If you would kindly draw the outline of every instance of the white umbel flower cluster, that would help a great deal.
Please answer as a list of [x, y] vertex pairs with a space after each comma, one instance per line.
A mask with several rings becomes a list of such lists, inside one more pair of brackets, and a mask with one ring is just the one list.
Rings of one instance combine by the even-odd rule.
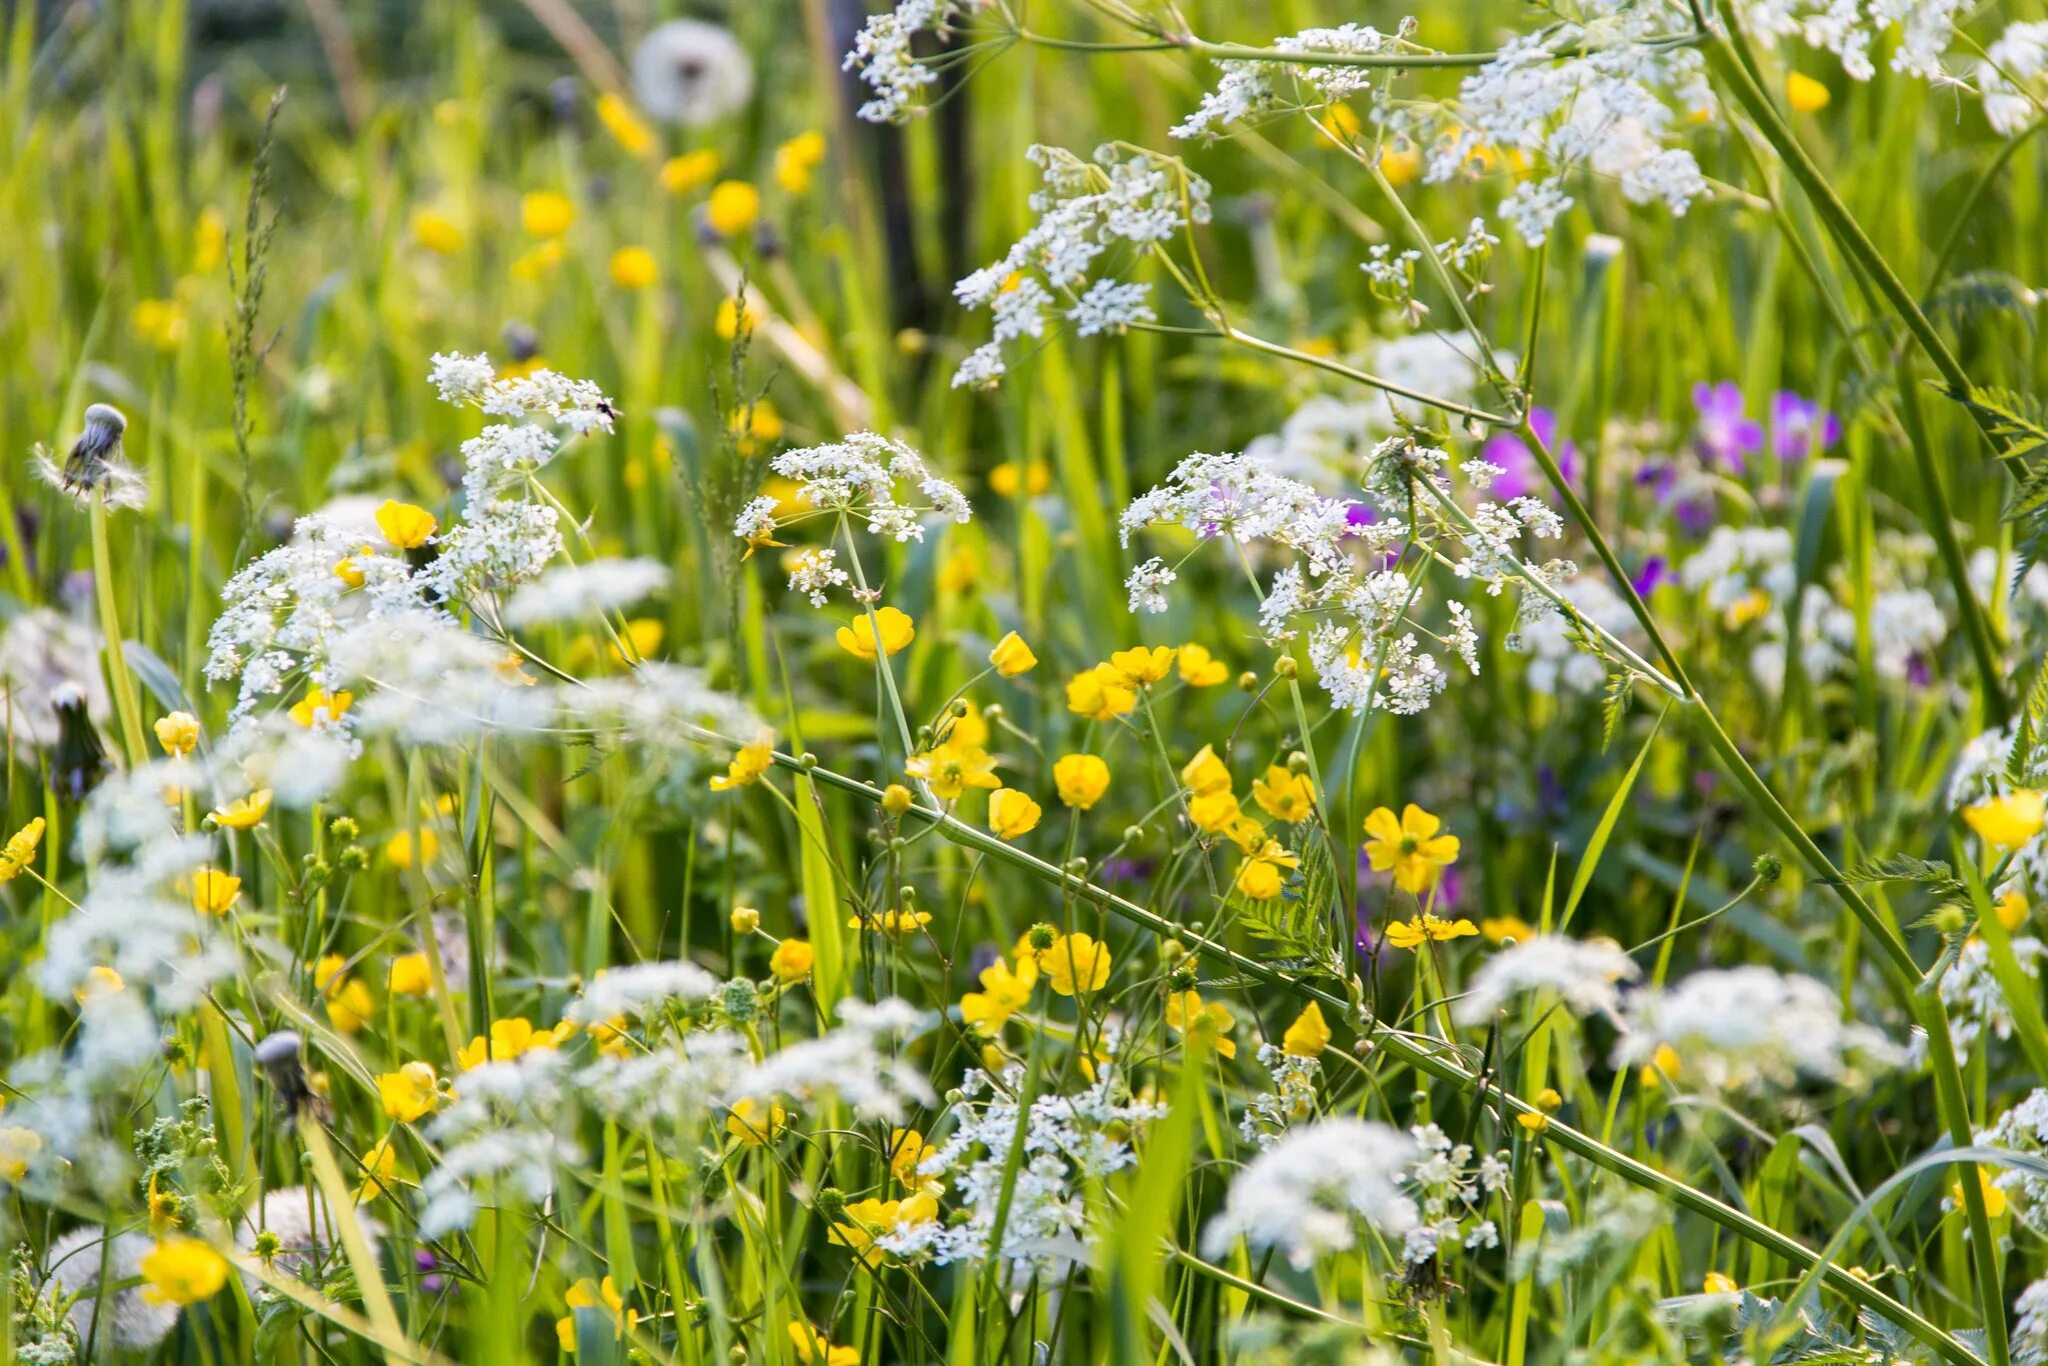
[[954, 295], [969, 309], [988, 309], [994, 320], [994, 339], [975, 350], [955, 371], [953, 386], [990, 387], [1006, 372], [1004, 345], [1023, 338], [1040, 339], [1062, 317], [1082, 336], [1117, 332], [1154, 320], [1146, 286], [1102, 275], [1097, 265], [1117, 247], [1132, 255], [1161, 247], [1193, 224], [1210, 220], [1209, 186], [1176, 159], [1122, 144], [1104, 144], [1088, 161], [1067, 150], [1040, 145], [1030, 148], [1029, 157], [1042, 171], [1042, 184], [1029, 201], [1038, 221], [998, 260], [958, 281]]
[[[1361, 482], [1374, 504], [1326, 496], [1302, 480], [1277, 473], [1259, 455], [1198, 453], [1183, 460], [1164, 482], [1130, 503], [1120, 520], [1124, 545], [1144, 527], [1177, 526], [1206, 540], [1228, 540], [1251, 559], [1282, 563], [1265, 588], [1258, 620], [1269, 645], [1307, 635], [1308, 660], [1334, 704], [1359, 714], [1378, 706], [1399, 715], [1423, 711], [1448, 680], [1438, 650], [1477, 675], [1479, 635], [1466, 603], [1448, 600], [1439, 627], [1423, 625], [1425, 572], [1433, 561], [1448, 564], [1456, 578], [1481, 583], [1495, 596], [1512, 583], [1524, 590], [1523, 611], [1533, 615], [1559, 605], [1553, 584], [1576, 572], [1565, 562], [1536, 563], [1521, 552], [1523, 542], [1561, 537], [1563, 522], [1547, 504], [1530, 497], [1477, 502], [1469, 514], [1458, 504], [1444, 470], [1445, 453], [1400, 435], [1381, 442], [1367, 459]], [[1161, 611], [1175, 569], [1156, 557], [1136, 567], [1127, 582], [1131, 611]]]
[[1485, 962], [1455, 1006], [1454, 1013], [1459, 1024], [1483, 1024], [1511, 1000], [1525, 993], [1543, 991], [1552, 993], [1575, 1014], [1615, 1017], [1619, 1006], [1621, 985], [1639, 977], [1639, 967], [1620, 946], [1610, 939], [1575, 940], [1565, 936], [1538, 934], [1501, 950]]
[[1207, 1255], [1224, 1256], [1233, 1240], [1242, 1236], [1255, 1250], [1276, 1249], [1296, 1268], [1306, 1270], [1321, 1258], [1356, 1247], [1362, 1225], [1389, 1239], [1402, 1241], [1421, 1221], [1415, 1202], [1402, 1186], [1408, 1169], [1423, 1152], [1414, 1139], [1385, 1124], [1338, 1116], [1288, 1132], [1246, 1166], [1229, 1187], [1224, 1209], [1209, 1224], [1202, 1237]]
[[[835, 513], [865, 525], [869, 533], [899, 542], [922, 541], [927, 519], [963, 524], [971, 520], [972, 507], [956, 485], [932, 472], [921, 456], [906, 444], [873, 432], [856, 432], [837, 442], [784, 452], [772, 459], [772, 471], [799, 484], [796, 499], [810, 510], [778, 519], [779, 499], [764, 494], [744, 507], [735, 521], [734, 534], [754, 545], [775, 544], [772, 537], [779, 528], [822, 513]], [[844, 582], [844, 573], [832, 566], [829, 551], [797, 587], [815, 598], [831, 585]], [[898, 486], [916, 491], [911, 495], [900, 492]]]
[[891, 9], [869, 17], [842, 62], [842, 69], [856, 72], [875, 94], [857, 110], [860, 118], [875, 123], [903, 123], [920, 111], [923, 92], [938, 79], [935, 72], [917, 59], [912, 45], [920, 33], [943, 33], [964, 7], [962, 0], [901, 0]]
[[1102, 1062], [1092, 1087], [1075, 1095], [1039, 1095], [1024, 1115], [1024, 1162], [1016, 1174], [999, 1249], [992, 1248], [997, 1211], [1003, 1202], [1007, 1166], [1020, 1121], [1018, 1097], [1025, 1079], [1022, 1067], [1010, 1067], [999, 1091], [985, 1072], [970, 1069], [962, 1080], [963, 1102], [953, 1109], [959, 1123], [950, 1136], [921, 1160], [919, 1175], [943, 1180], [967, 1212], [965, 1219], [904, 1226], [875, 1240], [879, 1247], [907, 1260], [982, 1262], [999, 1255], [1019, 1285], [1034, 1272], [1051, 1275], [1089, 1258], [1085, 1189], [1135, 1161], [1130, 1139], [1134, 1129], [1164, 1115], [1166, 1107], [1132, 1097], [1118, 1067]]
[[1904, 1055], [1875, 1028], [1842, 1019], [1842, 1004], [1833, 991], [1814, 979], [1752, 965], [1729, 969], [1698, 971], [1667, 988], [1639, 990], [1625, 1004], [1626, 1031], [1617, 1044], [1616, 1064], [1632, 1066], [1648, 1063], [1661, 1043], [1670, 1045], [1684, 1061], [1685, 1077], [1724, 1090], [1790, 1088], [1805, 1080], [1851, 1086], [1875, 1069], [1899, 1065]]
[[1370, 26], [1348, 23], [1338, 27], [1311, 28], [1272, 42], [1276, 50], [1300, 56], [1299, 62], [1225, 59], [1217, 63], [1221, 76], [1215, 89], [1204, 94], [1196, 111], [1171, 130], [1174, 137], [1214, 139], [1226, 126], [1293, 110], [1340, 102], [1370, 88], [1385, 72], [1364, 66], [1325, 62], [1330, 57], [1375, 55], [1397, 51], [1418, 54], [1427, 50], [1405, 40], [1414, 20], [1404, 20], [1399, 34], [1385, 34]]

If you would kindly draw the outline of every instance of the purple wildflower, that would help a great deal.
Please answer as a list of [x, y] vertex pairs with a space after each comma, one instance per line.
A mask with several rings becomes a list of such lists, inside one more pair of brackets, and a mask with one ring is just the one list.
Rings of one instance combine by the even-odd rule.
[[1781, 460], [1795, 460], [1826, 453], [1840, 438], [1841, 428], [1837, 418], [1818, 404], [1790, 391], [1781, 391], [1774, 396], [1771, 407], [1771, 421], [1774, 449]]
[[[1528, 444], [1517, 433], [1501, 431], [1488, 438], [1481, 449], [1481, 458], [1503, 469], [1504, 473], [1494, 480], [1491, 492], [1504, 501], [1529, 494], [1555, 501], [1555, 494]], [[1557, 440], [1557, 420], [1554, 411], [1538, 407], [1530, 410], [1530, 425], [1543, 447], [1552, 453], [1566, 482], [1576, 485], [1578, 481], [1578, 453], [1574, 442]]]
[[1630, 581], [1639, 597], [1648, 598], [1660, 584], [1678, 582], [1678, 576], [1671, 570], [1664, 556], [1652, 556], [1647, 558]]
[[1714, 384], [1700, 383], [1694, 386], [1693, 397], [1698, 413], [1696, 445], [1703, 459], [1723, 465], [1737, 473], [1744, 472], [1748, 457], [1759, 452], [1764, 441], [1761, 425], [1744, 417], [1744, 399], [1740, 388], [1731, 380]]

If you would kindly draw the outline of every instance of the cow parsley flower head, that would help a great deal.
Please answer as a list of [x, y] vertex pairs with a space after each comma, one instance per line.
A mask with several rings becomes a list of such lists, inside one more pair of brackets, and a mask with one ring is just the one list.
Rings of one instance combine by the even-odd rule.
[[1615, 1016], [1619, 1003], [1621, 985], [1640, 976], [1637, 965], [1620, 946], [1610, 939], [1577, 940], [1562, 936], [1538, 934], [1502, 949], [1482, 965], [1453, 1010], [1459, 1024], [1481, 1024], [1516, 996], [1533, 991], [1552, 991], [1574, 1014]]
[[1228, 126], [1292, 110], [1338, 103], [1369, 90], [1377, 94], [1375, 82], [1386, 73], [1366, 66], [1316, 62], [1318, 56], [1363, 56], [1399, 51], [1417, 55], [1428, 50], [1408, 41], [1415, 22], [1407, 18], [1394, 35], [1351, 22], [1338, 27], [1311, 28], [1273, 41], [1274, 49], [1308, 59], [1301, 62], [1226, 59], [1217, 63], [1220, 75], [1216, 88], [1204, 94], [1196, 111], [1171, 130], [1174, 137], [1213, 139]]
[[1381, 1123], [1339, 1116], [1289, 1131], [1247, 1165], [1231, 1184], [1224, 1207], [1203, 1232], [1204, 1249], [1210, 1257], [1224, 1256], [1233, 1238], [1244, 1237], [1254, 1249], [1277, 1249], [1295, 1268], [1305, 1270], [1324, 1257], [1356, 1247], [1362, 1225], [1387, 1238], [1401, 1240], [1420, 1222], [1415, 1201], [1402, 1189], [1405, 1175], [1422, 1150], [1411, 1137]]
[[856, 72], [875, 95], [858, 109], [859, 118], [876, 123], [903, 123], [922, 110], [923, 92], [937, 80], [937, 73], [914, 54], [914, 39], [922, 33], [945, 33], [964, 9], [976, 7], [974, 0], [899, 0], [893, 8], [869, 17], [842, 61], [842, 69]]
[[1073, 324], [1080, 335], [1119, 331], [1153, 321], [1147, 286], [1116, 278], [1136, 254], [1160, 247], [1210, 215], [1208, 185], [1176, 159], [1122, 144], [1105, 144], [1089, 161], [1062, 149], [1035, 145], [1028, 154], [1041, 171], [1041, 187], [1029, 200], [1038, 220], [1000, 259], [958, 281], [954, 293], [965, 307], [989, 310], [994, 322], [994, 340], [975, 351], [953, 376], [954, 387], [993, 385], [1005, 371], [1003, 346], [1020, 338], [1042, 338], [1057, 313]]
[[1895, 1066], [1903, 1059], [1901, 1051], [1872, 1026], [1843, 1020], [1841, 1002], [1827, 986], [1809, 977], [1781, 974], [1765, 966], [1698, 971], [1667, 988], [1639, 990], [1625, 1005], [1626, 1030], [1616, 1046], [1617, 1065], [1647, 1064], [1662, 1044], [1675, 1050], [1684, 1063], [1684, 1076], [1724, 1090], [1789, 1088], [1804, 1080], [1850, 1086], [1873, 1069]]
[[[856, 432], [837, 442], [784, 452], [770, 462], [773, 472], [798, 483], [797, 501], [811, 510], [778, 520], [773, 499], [757, 499], [741, 512], [734, 533], [756, 544], [765, 544], [779, 526], [822, 512], [838, 513], [865, 524], [869, 533], [902, 542], [923, 540], [925, 521], [935, 519], [964, 524], [972, 518], [971, 506], [956, 485], [932, 472], [920, 455], [903, 443], [872, 432]], [[822, 581], [837, 582], [830, 573]]]
[[506, 604], [503, 617], [507, 625], [521, 627], [543, 623], [566, 622], [622, 609], [666, 589], [671, 577], [670, 569], [654, 560], [640, 559], [600, 559], [581, 564], [563, 564], [548, 569], [533, 581], [520, 587]]

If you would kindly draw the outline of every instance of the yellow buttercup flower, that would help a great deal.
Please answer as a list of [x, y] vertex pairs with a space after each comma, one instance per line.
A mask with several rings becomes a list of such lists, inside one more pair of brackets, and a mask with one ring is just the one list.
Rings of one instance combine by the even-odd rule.
[[220, 870], [208, 868], [194, 874], [191, 884], [191, 897], [194, 908], [202, 914], [220, 916], [233, 907], [239, 897], [242, 883], [240, 878]]
[[1027, 643], [1014, 631], [1010, 631], [999, 640], [989, 656], [989, 660], [999, 675], [1006, 678], [1015, 677], [1029, 671], [1039, 662]]
[[1383, 149], [1378, 159], [1378, 168], [1390, 185], [1399, 188], [1413, 181], [1420, 172], [1422, 161], [1419, 151], [1410, 144], [1400, 143]]
[[1512, 941], [1517, 943], [1525, 941], [1535, 934], [1535, 930], [1527, 922], [1513, 916], [1483, 918], [1479, 925], [1481, 934], [1489, 943], [1497, 946]]
[[447, 215], [431, 209], [421, 208], [412, 213], [411, 229], [414, 240], [422, 248], [438, 255], [448, 256], [461, 252], [466, 244], [466, 235], [458, 224]]
[[1111, 772], [1103, 758], [1090, 754], [1067, 754], [1055, 762], [1053, 772], [1057, 794], [1065, 805], [1078, 810], [1089, 810], [1104, 796], [1111, 779]]
[[1646, 1088], [1657, 1089], [1664, 1078], [1676, 1078], [1682, 1073], [1681, 1057], [1669, 1043], [1659, 1043], [1653, 1051], [1650, 1062], [1639, 1070], [1639, 1083]]
[[1033, 461], [1023, 468], [1014, 462], [1004, 462], [991, 469], [987, 477], [987, 483], [991, 492], [1003, 497], [1013, 497], [1021, 490], [1032, 496], [1039, 496], [1051, 490], [1052, 476], [1049, 465], [1043, 461]]
[[1232, 830], [1243, 818], [1238, 799], [1226, 788], [1196, 795], [1188, 801], [1188, 815], [1190, 822], [1203, 833], [1212, 835], [1223, 834]]
[[2030, 914], [2030, 906], [2024, 894], [2016, 888], [2000, 897], [1994, 906], [1994, 912], [1999, 922], [2008, 933], [2017, 932], [2027, 921]]
[[556, 1049], [573, 1035], [575, 1026], [566, 1020], [550, 1030], [537, 1030], [524, 1016], [493, 1021], [488, 1036], [475, 1036], [470, 1043], [458, 1050], [457, 1061], [461, 1070], [468, 1070], [492, 1061], [511, 1061], [531, 1051]]
[[115, 969], [105, 965], [95, 964], [88, 970], [85, 983], [74, 992], [74, 997], [81, 1006], [116, 994], [125, 989], [125, 981]]
[[1236, 891], [1254, 900], [1271, 900], [1279, 895], [1285, 885], [1285, 871], [1299, 868], [1299, 859], [1277, 841], [1267, 839], [1254, 851], [1249, 851], [1235, 881]]
[[424, 1061], [412, 1061], [402, 1064], [397, 1071], [377, 1075], [375, 1081], [381, 1106], [388, 1117], [402, 1123], [411, 1123], [436, 1109], [442, 1101], [437, 1075], [432, 1065]]
[[644, 159], [653, 156], [657, 143], [656, 136], [641, 119], [628, 102], [617, 94], [606, 92], [598, 97], [595, 108], [598, 118], [613, 138], [629, 155]]
[[1168, 996], [1164, 1013], [1167, 1025], [1177, 1032], [1199, 1035], [1213, 1044], [1220, 1056], [1234, 1059], [1237, 1046], [1230, 1036], [1235, 1024], [1234, 1013], [1225, 1005], [1219, 1002], [1204, 1003], [1197, 991], [1189, 990]]
[[558, 1344], [565, 1353], [576, 1352], [575, 1309], [604, 1309], [612, 1320], [614, 1339], [623, 1339], [638, 1323], [637, 1312], [627, 1308], [612, 1276], [607, 1275], [598, 1282], [586, 1277], [575, 1282], [564, 1295], [564, 1302], [573, 1313], [556, 1320]]
[[1190, 643], [1180, 646], [1177, 661], [1179, 676], [1189, 687], [1202, 688], [1224, 683], [1229, 677], [1229, 670], [1223, 662], [1215, 658], [1208, 649], [1198, 644]]
[[399, 830], [388, 839], [383, 850], [386, 861], [397, 868], [407, 868], [432, 863], [438, 854], [438, 836], [431, 828], [423, 827], [417, 831], [417, 847], [415, 847], [415, 833], [411, 830]]
[[365, 1174], [357, 1192], [358, 1204], [393, 1193], [390, 1183], [396, 1174], [396, 1152], [388, 1139], [379, 1139], [360, 1159]]
[[737, 180], [724, 180], [714, 186], [705, 206], [705, 221], [712, 230], [722, 236], [731, 237], [749, 228], [759, 216], [760, 194], [752, 184]]
[[576, 215], [575, 205], [564, 195], [550, 191], [534, 191], [521, 196], [521, 224], [529, 235], [549, 239], [558, 238], [567, 232], [574, 222]]
[[764, 730], [751, 742], [741, 748], [730, 762], [726, 774], [712, 776], [708, 784], [713, 792], [722, 792], [757, 782], [773, 765], [773, 734]]
[[1133, 686], [1148, 686], [1164, 679], [1171, 671], [1178, 652], [1177, 647], [1137, 647], [1112, 653], [1109, 663]]
[[759, 1104], [751, 1098], [742, 1098], [731, 1103], [725, 1125], [726, 1131], [744, 1145], [758, 1147], [774, 1142], [787, 1126], [788, 1112], [778, 1104], [770, 1104], [764, 1116]]
[[1104, 663], [1073, 677], [1066, 685], [1066, 699], [1069, 710], [1099, 721], [1108, 721], [1132, 711], [1136, 704], [1136, 695], [1122, 671], [1112, 664]]
[[793, 137], [776, 148], [773, 158], [773, 173], [778, 186], [791, 195], [801, 195], [809, 190], [815, 170], [824, 158], [826, 147], [824, 136], [814, 129]]
[[925, 1142], [922, 1134], [916, 1129], [895, 1128], [891, 1131], [888, 1150], [888, 1165], [892, 1176], [900, 1185], [913, 1190], [928, 1190], [933, 1188], [933, 1180], [918, 1171], [920, 1164], [936, 1150]]
[[20, 1182], [26, 1175], [29, 1166], [42, 1151], [44, 1143], [41, 1135], [34, 1130], [19, 1126], [0, 1127], [0, 1178], [10, 1182]]
[[850, 626], [837, 628], [835, 639], [841, 648], [864, 660], [873, 661], [877, 656], [876, 642], [878, 632], [882, 654], [893, 656], [908, 646], [915, 637], [915, 622], [909, 615], [892, 606], [884, 606], [875, 610], [872, 618], [864, 612], [854, 618]]
[[1064, 997], [1100, 989], [1107, 981], [1113, 963], [1109, 947], [1078, 931], [1061, 937], [1039, 957], [1039, 963], [1052, 990]]
[[[720, 340], [733, 341], [742, 330], [750, 333], [756, 329], [759, 319], [751, 300], [742, 303], [729, 296], [720, 300], [714, 318], [714, 331]], [[778, 515], [785, 515], [778, 507]]]
[[131, 313], [131, 322], [137, 337], [164, 351], [174, 351], [182, 344], [189, 332], [189, 321], [185, 309], [176, 299], [152, 299], [139, 300]]
[[1826, 107], [1832, 97], [1829, 88], [1822, 82], [1795, 71], [1788, 75], [1786, 89], [1787, 102], [1795, 110], [1802, 113], [1812, 113]]
[[1408, 922], [1391, 924], [1386, 931], [1387, 941], [1398, 948], [1413, 950], [1430, 941], [1442, 942], [1479, 933], [1477, 927], [1468, 919], [1448, 920], [1429, 913], [1412, 917]]
[[387, 972], [387, 990], [396, 996], [425, 996], [432, 990], [431, 969], [425, 953], [415, 951], [394, 956], [390, 961]]
[[635, 290], [644, 289], [654, 284], [659, 277], [659, 267], [654, 254], [644, 246], [630, 245], [616, 250], [610, 260], [608, 270], [612, 282], [621, 288]]
[[671, 158], [664, 163], [658, 175], [658, 182], [662, 189], [670, 193], [683, 193], [708, 183], [716, 176], [722, 164], [722, 158], [717, 151], [710, 149], [698, 149]]
[[1312, 814], [1315, 795], [1313, 784], [1306, 774], [1296, 774], [1284, 766], [1269, 766], [1264, 777], [1253, 781], [1252, 794], [1258, 806], [1274, 819], [1293, 824], [1306, 822]]
[[46, 828], [45, 818], [39, 816], [33, 818], [11, 836], [0, 850], [0, 884], [9, 881], [19, 876], [32, 862]]
[[342, 1034], [353, 1034], [360, 1031], [368, 1021], [374, 1009], [374, 1002], [367, 987], [361, 982], [342, 974], [346, 960], [341, 955], [331, 954], [322, 957], [316, 965], [314, 975], [315, 986], [325, 997], [327, 1012], [330, 1021]]
[[985, 747], [990, 737], [990, 728], [986, 716], [978, 705], [968, 700], [963, 711], [950, 717], [941, 725], [939, 738], [942, 742], [957, 745]]
[[186, 711], [175, 711], [158, 719], [153, 726], [155, 736], [166, 753], [174, 757], [182, 757], [193, 752], [201, 735], [198, 719]]
[[957, 800], [968, 788], [999, 789], [1002, 783], [993, 773], [994, 759], [978, 746], [950, 738], [946, 743], [912, 758], [906, 765], [906, 772], [911, 776], [923, 779], [936, 797], [943, 801]]
[[329, 693], [326, 689], [316, 686], [308, 691], [302, 699], [288, 711], [294, 723], [306, 728], [327, 725], [339, 720], [347, 711], [354, 699], [353, 694], [345, 690]]
[[988, 822], [990, 830], [1006, 841], [1020, 837], [1036, 827], [1042, 814], [1040, 805], [1027, 794], [1014, 789], [998, 788], [991, 792], [989, 800]]
[[223, 1288], [228, 1279], [229, 1263], [206, 1242], [189, 1237], [173, 1236], [159, 1241], [140, 1261], [138, 1268], [144, 1283], [142, 1293], [144, 1300], [153, 1304], [189, 1305], [209, 1298]]
[[1705, 1275], [1702, 1285], [1702, 1294], [1736, 1294], [1740, 1292], [1740, 1285], [1731, 1277], [1718, 1271], [1711, 1271]]
[[983, 991], [965, 993], [961, 999], [962, 1019], [968, 1026], [985, 1034], [996, 1034], [1012, 1016], [1026, 1005], [1040, 973], [1035, 956], [1020, 954], [1014, 971], [1005, 960], [999, 958], [978, 975]]
[[1283, 1033], [1282, 1048], [1287, 1055], [1308, 1058], [1317, 1057], [1329, 1044], [1332, 1036], [1318, 1003], [1310, 1001]]
[[815, 954], [812, 944], [800, 939], [790, 938], [781, 941], [771, 957], [770, 968], [775, 977], [786, 983], [796, 983], [809, 976], [813, 967]]
[[828, 1234], [831, 1242], [849, 1247], [860, 1261], [871, 1268], [880, 1265], [882, 1250], [875, 1245], [876, 1238], [894, 1230], [932, 1221], [938, 1214], [937, 1199], [928, 1191], [920, 1191], [900, 1200], [865, 1199], [845, 1206], [845, 1219], [834, 1224]]
[[1562, 1107], [1564, 1098], [1555, 1089], [1546, 1087], [1533, 1099], [1539, 1113], [1517, 1113], [1516, 1118], [1517, 1124], [1532, 1134], [1545, 1132], [1550, 1126], [1550, 1115]]
[[1397, 819], [1390, 808], [1378, 807], [1364, 820], [1365, 833], [1371, 837], [1365, 847], [1373, 871], [1393, 871], [1396, 884], [1412, 894], [1419, 894], [1434, 883], [1441, 869], [1456, 861], [1461, 843], [1456, 836], [1440, 835], [1441, 820], [1410, 802]]
[[930, 912], [890, 909], [871, 919], [865, 920], [858, 915], [849, 918], [846, 923], [848, 928], [869, 930], [894, 937], [899, 937], [916, 932], [930, 923], [933, 917]]
[[[1995, 1184], [1987, 1173], [1980, 1169], [1975, 1172], [1985, 1207], [1987, 1217], [1995, 1219], [2006, 1213], [2009, 1203], [2008, 1195], [2002, 1188]], [[1965, 1207], [1965, 1192], [1962, 1181], [1952, 1182], [1950, 1194], [1954, 1207], [1959, 1211]]]
[[1232, 782], [1228, 769], [1216, 755], [1211, 745], [1205, 745], [1182, 768], [1179, 775], [1182, 785], [1197, 796], [1230, 791]]
[[420, 547], [434, 534], [438, 524], [433, 514], [418, 506], [388, 499], [380, 505], [375, 514], [377, 524], [387, 541], [396, 548], [409, 550]]
[[2040, 834], [2048, 817], [2048, 803], [2044, 803], [2044, 794], [2038, 790], [2018, 789], [2009, 794], [1995, 797], [1966, 808], [1963, 813], [1966, 824], [1984, 841], [2002, 849], [2018, 849], [2029, 843]]
[[830, 1344], [826, 1336], [814, 1327], [792, 1320], [787, 1325], [787, 1331], [798, 1359], [806, 1366], [860, 1366], [861, 1354], [855, 1347]]

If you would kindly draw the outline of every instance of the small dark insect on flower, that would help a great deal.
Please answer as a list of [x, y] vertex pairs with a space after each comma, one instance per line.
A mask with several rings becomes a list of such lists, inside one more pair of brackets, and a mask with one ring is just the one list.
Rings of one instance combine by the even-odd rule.
[[108, 404], [95, 403], [86, 409], [84, 430], [73, 446], [63, 468], [63, 485], [67, 492], [79, 492], [99, 488], [109, 480], [109, 466], [122, 458], [122, 438], [127, 425], [125, 417], [119, 410]]
[[254, 1060], [262, 1067], [275, 1090], [288, 1122], [294, 1120], [304, 1111], [311, 1109], [319, 1116], [325, 1105], [309, 1086], [303, 1062], [303, 1039], [296, 1031], [283, 1030], [272, 1033], [257, 1043], [253, 1051]]
[[58, 468], [41, 447], [37, 448], [37, 464], [43, 477], [82, 503], [99, 496], [110, 507], [139, 507], [145, 502], [147, 489], [145, 478], [123, 459], [123, 437], [128, 422], [120, 410], [108, 404], [96, 403], [86, 409], [83, 431], [72, 447], [63, 465]]

